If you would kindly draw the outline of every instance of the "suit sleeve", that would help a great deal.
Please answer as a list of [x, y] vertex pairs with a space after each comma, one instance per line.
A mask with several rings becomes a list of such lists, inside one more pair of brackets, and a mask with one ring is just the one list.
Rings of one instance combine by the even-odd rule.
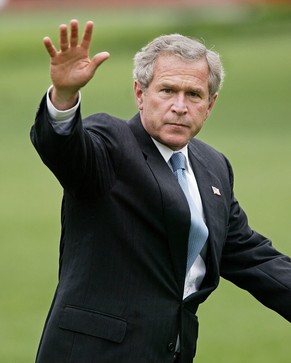
[[37, 113], [35, 123], [31, 130], [31, 140], [39, 155], [46, 166], [52, 171], [66, 191], [76, 196], [83, 196], [87, 195], [92, 197], [96, 194], [104, 194], [112, 185], [114, 178], [114, 167], [108, 144], [110, 144], [110, 136], [104, 137], [107, 132], [109, 120], [102, 120], [98, 128], [99, 119], [96, 114], [87, 121], [83, 122], [81, 118], [80, 107], [77, 111], [73, 122], [73, 126], [70, 133], [63, 135], [56, 132], [50, 121], [47, 108], [46, 97], [44, 97]]
[[[221, 267], [221, 275], [228, 280], [251, 293], [254, 297], [267, 307], [277, 312], [286, 319], [291, 322], [291, 262], [290, 258], [277, 251], [272, 245], [270, 240], [250, 228], [246, 214], [232, 194], [228, 231], [227, 237], [222, 256]], [[230, 166], [228, 162], [231, 183], [233, 186], [233, 174]]]

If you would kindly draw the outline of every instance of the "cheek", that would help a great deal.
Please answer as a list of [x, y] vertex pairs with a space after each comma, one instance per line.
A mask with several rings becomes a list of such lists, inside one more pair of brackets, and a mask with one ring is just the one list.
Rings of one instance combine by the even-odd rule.
[[196, 119], [199, 120], [199, 123], [203, 123], [205, 121], [209, 114], [209, 110], [208, 105], [202, 105], [197, 107], [195, 112], [196, 116]]
[[148, 125], [150, 125], [152, 128], [157, 129], [161, 126], [163, 118], [163, 111], [161, 105], [157, 102], [153, 102], [149, 103], [143, 102], [142, 114]]
[[153, 108], [152, 110], [147, 108], [144, 106], [142, 110], [140, 112], [142, 123], [146, 131], [152, 136], [154, 136], [158, 134], [160, 130], [160, 126], [159, 117], [156, 112], [153, 111]]

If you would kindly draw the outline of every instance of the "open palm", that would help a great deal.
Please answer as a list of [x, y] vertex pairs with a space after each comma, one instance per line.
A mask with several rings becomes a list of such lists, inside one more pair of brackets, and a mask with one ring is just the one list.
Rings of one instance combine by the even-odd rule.
[[55, 90], [61, 98], [69, 100], [69, 99], [74, 97], [81, 87], [85, 86], [93, 77], [98, 66], [110, 56], [107, 52], [98, 53], [90, 60], [89, 55], [89, 51], [93, 30], [93, 22], [90, 21], [86, 24], [83, 36], [79, 45], [79, 37], [78, 20], [72, 20], [71, 23], [70, 35], [69, 36], [67, 26], [63, 24], [60, 27], [60, 41], [59, 39], [60, 51], [57, 50], [49, 37], [44, 37], [44, 44], [51, 58], [50, 67], [51, 77]]

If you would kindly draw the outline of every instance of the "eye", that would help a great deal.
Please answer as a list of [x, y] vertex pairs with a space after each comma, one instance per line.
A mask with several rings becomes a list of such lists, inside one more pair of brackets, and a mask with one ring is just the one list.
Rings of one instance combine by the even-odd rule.
[[168, 88], [164, 88], [163, 90], [162, 88], [162, 92], [166, 94], [171, 94], [173, 92], [172, 89]]
[[195, 97], [200, 97], [199, 93], [198, 93], [195, 91], [191, 91], [188, 93], [190, 97], [197, 98]]

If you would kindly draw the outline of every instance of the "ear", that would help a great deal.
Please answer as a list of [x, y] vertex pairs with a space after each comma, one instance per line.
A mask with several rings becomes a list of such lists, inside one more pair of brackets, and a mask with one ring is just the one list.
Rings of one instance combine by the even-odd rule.
[[144, 92], [141, 85], [139, 81], [135, 80], [134, 83], [134, 89], [135, 99], [138, 107], [140, 111], [143, 109], [143, 96]]
[[208, 109], [206, 115], [206, 117], [207, 119], [210, 114], [213, 108], [215, 103], [218, 96], [218, 93], [215, 93], [212, 97], [210, 101], [209, 102]]

